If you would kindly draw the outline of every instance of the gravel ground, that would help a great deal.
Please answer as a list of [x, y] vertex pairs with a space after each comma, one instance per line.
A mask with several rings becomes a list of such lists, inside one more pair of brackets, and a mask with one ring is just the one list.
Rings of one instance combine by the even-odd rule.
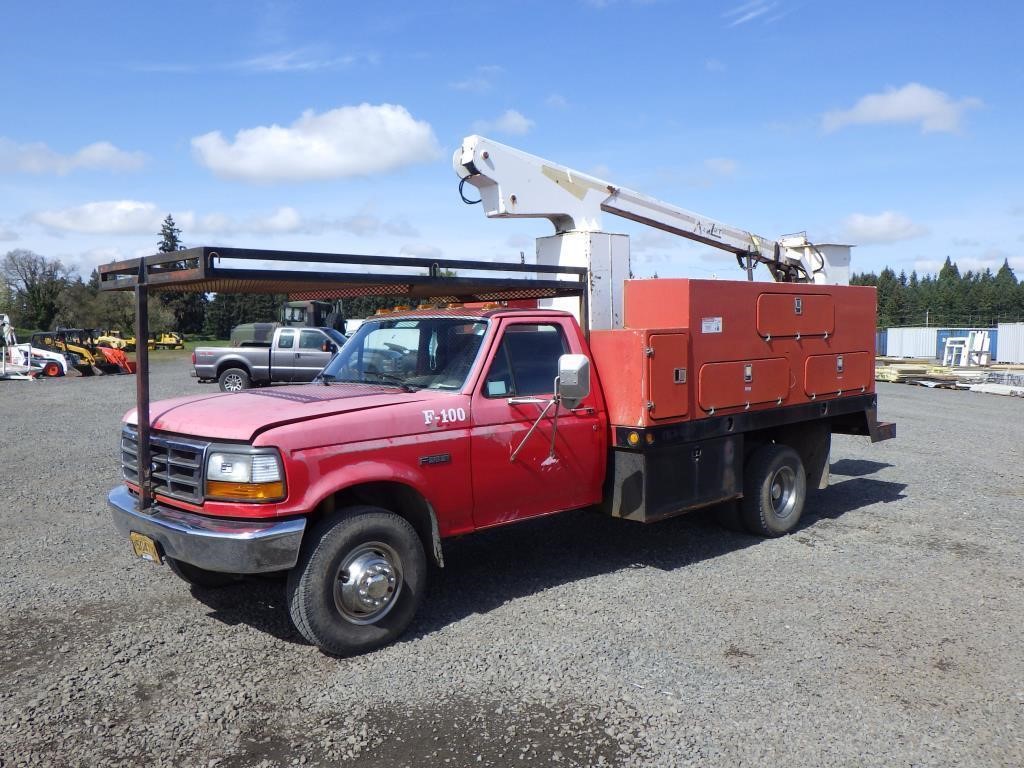
[[[813, 496], [799, 532], [770, 542], [721, 530], [706, 511], [647, 527], [583, 511], [448, 543], [443, 570], [411, 630], [395, 646], [345, 661], [321, 655], [289, 626], [281, 582], [258, 579], [218, 591], [191, 590], [166, 569], [135, 560], [111, 527], [104, 495], [118, 481], [118, 421], [135, 396], [132, 376], [0, 383], [0, 493], [0, 766], [45, 765], [267, 766], [363, 764], [389, 766], [612, 765], [616, 766], [1024, 765], [1024, 400], [881, 384], [881, 416], [898, 422], [898, 440], [871, 446], [865, 438], [835, 438], [832, 487]], [[156, 397], [199, 391], [182, 356], [157, 355], [152, 386]]]

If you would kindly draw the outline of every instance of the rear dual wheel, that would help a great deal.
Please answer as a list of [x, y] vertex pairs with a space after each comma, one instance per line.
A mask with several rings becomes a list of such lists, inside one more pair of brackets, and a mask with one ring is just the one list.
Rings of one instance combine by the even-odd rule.
[[378, 507], [358, 506], [321, 521], [309, 534], [298, 563], [289, 573], [286, 592], [289, 611], [294, 625], [307, 640], [329, 654], [347, 656], [363, 653], [393, 642], [409, 626], [420, 604], [426, 584], [426, 555], [416, 531], [404, 518]]
[[806, 498], [806, 473], [798, 453], [790, 447], [779, 444], [769, 444], [758, 448], [747, 460], [744, 475], [744, 495], [740, 508], [740, 518], [745, 526], [751, 533], [768, 537], [778, 537], [790, 532], [797, 524], [802, 514]]

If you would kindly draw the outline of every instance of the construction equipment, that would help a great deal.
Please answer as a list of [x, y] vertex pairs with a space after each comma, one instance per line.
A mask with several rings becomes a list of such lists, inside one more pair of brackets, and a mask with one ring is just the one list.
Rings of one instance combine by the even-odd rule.
[[155, 335], [153, 339], [153, 344], [152, 348], [159, 349], [183, 349], [185, 339], [179, 332], [164, 332]]
[[50, 377], [65, 376], [73, 370], [72, 364], [78, 359], [71, 353], [62, 353], [28, 344], [19, 344], [7, 314], [0, 314], [0, 379], [33, 379], [39, 377]]
[[100, 375], [105, 372], [100, 366], [94, 352], [75, 334], [68, 334], [62, 331], [34, 333], [31, 337], [31, 343], [35, 347], [66, 355], [72, 365], [82, 376]]
[[95, 339], [97, 346], [126, 351], [133, 351], [135, 347], [135, 338], [126, 338], [119, 330], [108, 330], [99, 334]]
[[122, 349], [119, 356], [106, 354], [111, 350], [98, 344], [99, 332], [93, 329], [71, 328], [59, 328], [55, 331], [32, 334], [32, 342], [38, 346], [68, 355], [73, 356], [71, 362], [80, 373], [86, 376], [129, 372], [125, 364], [126, 360]]

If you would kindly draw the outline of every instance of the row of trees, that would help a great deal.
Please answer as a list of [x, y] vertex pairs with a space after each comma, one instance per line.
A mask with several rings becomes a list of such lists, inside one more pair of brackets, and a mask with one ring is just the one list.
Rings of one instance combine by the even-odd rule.
[[[937, 276], [899, 273], [887, 268], [878, 273], [854, 274], [850, 283], [878, 287], [878, 326], [925, 325], [990, 327], [998, 322], [1024, 321], [1024, 282], [1019, 281], [1006, 260], [995, 274], [989, 270], [961, 273], [948, 256]], [[0, 312], [10, 314], [16, 327], [44, 331], [60, 326], [130, 330], [134, 324], [134, 301], [129, 293], [100, 291], [97, 271], [93, 270], [87, 282], [60, 261], [27, 250], [11, 250], [0, 264]], [[228, 338], [232, 327], [240, 323], [278, 321], [285, 297], [272, 295], [218, 294], [160, 292], [150, 304], [150, 324], [153, 331], [175, 330], [188, 334], [202, 334], [216, 338]], [[160, 252], [172, 253], [183, 249], [180, 230], [169, 214], [162, 224], [157, 245]], [[377, 308], [394, 306], [394, 299], [359, 298], [345, 303], [346, 317], [370, 316]]]
[[979, 272], [969, 270], [962, 274], [948, 256], [937, 276], [898, 273], [886, 267], [880, 274], [869, 273], [852, 275], [851, 284], [876, 286], [878, 294], [878, 327], [929, 325], [951, 327], [990, 327], [999, 322], [1024, 321], [1024, 282], [1019, 281], [1006, 260], [994, 275], [989, 268]]
[[[127, 292], [100, 292], [98, 271], [93, 270], [87, 281], [57, 259], [51, 259], [28, 250], [8, 251], [0, 264], [0, 312], [10, 315], [15, 326], [25, 330], [50, 330], [60, 327], [115, 329], [130, 332], [134, 325], [134, 298]], [[200, 334], [213, 338], [228, 338], [232, 327], [241, 323], [278, 321], [286, 297], [279, 295], [229, 294], [208, 295], [187, 292], [159, 292], [150, 302], [150, 328], [157, 332], [174, 330], [187, 334]], [[157, 246], [160, 252], [173, 253], [184, 249], [181, 239], [181, 231], [169, 214], [162, 225]], [[354, 299], [344, 305], [349, 317], [363, 317], [382, 307], [394, 307], [395, 300], [371, 298]]]

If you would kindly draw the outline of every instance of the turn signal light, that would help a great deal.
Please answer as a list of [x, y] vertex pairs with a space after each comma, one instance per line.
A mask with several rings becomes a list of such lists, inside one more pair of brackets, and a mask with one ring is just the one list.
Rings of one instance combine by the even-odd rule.
[[284, 481], [265, 483], [246, 483], [208, 480], [206, 484], [206, 497], [215, 500], [264, 501], [274, 501], [283, 499], [285, 495]]

